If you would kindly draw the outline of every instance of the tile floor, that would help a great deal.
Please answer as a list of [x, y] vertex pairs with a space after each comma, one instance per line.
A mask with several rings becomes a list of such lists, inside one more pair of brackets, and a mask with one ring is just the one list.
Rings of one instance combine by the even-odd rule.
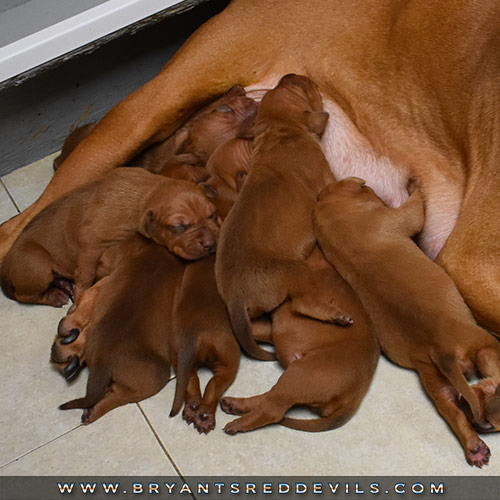
[[[90, 426], [80, 426], [80, 410], [59, 411], [58, 404], [85, 394], [86, 372], [73, 383], [67, 384], [49, 363], [49, 352], [58, 321], [66, 311], [43, 306], [21, 305], [0, 296], [0, 309], [2, 331], [0, 337], [0, 475], [274, 475], [480, 475], [500, 475], [500, 433], [483, 437], [492, 450], [491, 464], [483, 470], [470, 468], [465, 462], [460, 445], [425, 396], [414, 373], [397, 367], [381, 358], [371, 389], [353, 419], [340, 429], [325, 433], [309, 434], [274, 426], [235, 436], [225, 435], [220, 429], [232, 418], [219, 412], [216, 430], [208, 435], [200, 435], [179, 417], [168, 417], [175, 385], [170, 383], [157, 395], [141, 403], [118, 408]], [[1, 178], [0, 188], [0, 222], [7, 219], [30, 204], [40, 193], [52, 175], [52, 156]], [[263, 392], [273, 385], [280, 373], [279, 365], [244, 358], [237, 379], [227, 394], [247, 396]]]

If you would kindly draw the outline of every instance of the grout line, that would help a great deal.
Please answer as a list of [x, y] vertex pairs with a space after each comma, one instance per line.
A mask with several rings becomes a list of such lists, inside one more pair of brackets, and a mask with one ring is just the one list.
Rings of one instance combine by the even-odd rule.
[[0, 470], [13, 463], [20, 460], [26, 456], [36, 451], [57, 440], [61, 438], [74, 431], [80, 427], [82, 427], [82, 424], [79, 424], [79, 425], [50, 440], [38, 446], [31, 450], [12, 460], [0, 466]]
[[20, 208], [16, 202], [14, 198], [10, 192], [6, 184], [5, 183], [3, 178], [0, 178], [0, 182], [1, 184], [4, 188], [9, 198], [13, 204], [16, 209], [18, 213], [21, 213], [21, 209]]
[[[139, 409], [151, 430], [158, 443], [179, 476], [184, 482], [187, 482], [185, 478], [178, 467], [173, 458], [166, 448], [160, 437], [154, 427], [143, 409], [139, 403], [136, 403]], [[193, 493], [191, 493], [191, 497], [195, 500], [197, 500]]]

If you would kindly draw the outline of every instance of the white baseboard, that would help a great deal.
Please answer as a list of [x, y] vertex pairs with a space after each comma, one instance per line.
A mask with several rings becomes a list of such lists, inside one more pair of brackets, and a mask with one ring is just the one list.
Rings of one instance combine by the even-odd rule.
[[[0, 82], [8, 80], [86, 45], [107, 35], [182, 2], [178, 0], [108, 0], [101, 4], [20, 39], [0, 48]], [[43, 2], [31, 0], [34, 9], [43, 7]]]

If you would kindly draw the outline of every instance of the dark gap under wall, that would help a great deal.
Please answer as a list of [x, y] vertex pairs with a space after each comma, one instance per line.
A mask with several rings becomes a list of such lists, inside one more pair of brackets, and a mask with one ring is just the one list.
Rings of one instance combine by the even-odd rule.
[[32, 77], [17, 85], [0, 90], [0, 175], [4, 175], [60, 149], [64, 139], [73, 127], [98, 120], [117, 103], [156, 75], [181, 45], [201, 24], [220, 11], [228, 4], [229, 0], [209, 0], [187, 11], [146, 26], [133, 34], [127, 33], [100, 46], [90, 53], [78, 55]]

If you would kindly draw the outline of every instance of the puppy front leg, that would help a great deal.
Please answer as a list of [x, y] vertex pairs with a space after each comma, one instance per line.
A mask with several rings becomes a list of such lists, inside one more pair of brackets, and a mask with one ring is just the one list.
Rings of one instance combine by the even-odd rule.
[[412, 190], [410, 196], [403, 205], [398, 208], [390, 208], [394, 216], [397, 220], [397, 224], [400, 230], [409, 237], [412, 237], [422, 230], [424, 223], [424, 200], [420, 188], [416, 185]]
[[78, 256], [74, 279], [74, 295], [73, 299], [75, 304], [78, 304], [81, 297], [84, 292], [91, 287], [95, 278], [97, 266], [102, 252], [102, 248], [95, 244], [89, 243], [87, 240], [87, 244], [81, 245], [82, 249]]

